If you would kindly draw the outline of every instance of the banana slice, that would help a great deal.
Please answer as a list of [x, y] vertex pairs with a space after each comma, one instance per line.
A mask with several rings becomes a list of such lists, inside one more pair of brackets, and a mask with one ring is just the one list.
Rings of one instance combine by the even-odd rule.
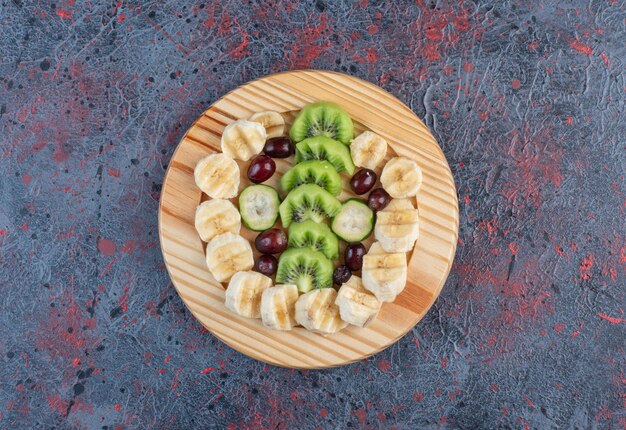
[[228, 232], [239, 234], [241, 226], [241, 218], [238, 210], [229, 200], [217, 199], [212, 199], [204, 202], [197, 207], [195, 217], [195, 227], [200, 237], [204, 242], [208, 242], [217, 235]]
[[295, 304], [298, 299], [298, 290], [296, 285], [277, 285], [263, 291], [261, 302], [261, 316], [263, 325], [269, 328], [279, 330], [290, 330], [296, 325], [295, 314]]
[[380, 309], [382, 304], [372, 293], [364, 288], [360, 277], [352, 275], [348, 281], [342, 285], [338, 292], [335, 304], [339, 306], [341, 319], [346, 322], [360, 327], [364, 327], [374, 320]]
[[252, 250], [249, 242], [241, 236], [233, 233], [227, 232], [213, 238], [208, 244], [206, 250], [206, 262], [209, 269], [215, 279], [219, 282], [228, 282], [234, 274], [240, 271], [247, 271], [251, 269], [254, 263]]
[[220, 153], [212, 154], [205, 157], [198, 162], [194, 170], [194, 177], [196, 185], [206, 194], [213, 198], [226, 199], [234, 197], [237, 195], [240, 179], [240, 174], [238, 164], [230, 157]]
[[248, 120], [262, 124], [265, 129], [267, 134], [267, 138], [271, 138], [280, 136], [284, 135], [285, 123], [284, 119], [280, 113], [273, 111], [266, 111], [262, 112], [259, 112], [252, 115]]
[[221, 141], [221, 148], [223, 153], [235, 159], [246, 161], [260, 153], [264, 146], [267, 135], [265, 128], [258, 122], [243, 120], [237, 120], [225, 128], [222, 134]]
[[382, 302], [390, 302], [394, 301], [397, 295], [405, 288], [407, 276], [407, 265], [405, 253], [386, 253], [379, 242], [374, 242], [363, 259], [362, 276], [363, 286], [370, 291]]
[[422, 170], [414, 161], [403, 157], [395, 157], [388, 161], [384, 167], [380, 179], [381, 183], [384, 189], [394, 198], [403, 198], [415, 196], [421, 187], [422, 181]]
[[237, 273], [232, 276], [225, 294], [225, 307], [241, 316], [249, 318], [261, 318], [262, 293], [272, 286], [272, 280], [268, 277], [260, 273], [251, 271]]
[[365, 131], [351, 141], [350, 148], [351, 154], [354, 164], [357, 166], [368, 168], [374, 170], [385, 157], [387, 150], [387, 143], [385, 139], [378, 135], [370, 131]]
[[377, 217], [374, 230], [375, 238], [386, 252], [408, 252], [412, 250], [416, 241], [419, 236], [419, 211], [415, 209], [409, 199], [393, 199], [384, 210], [377, 212]]
[[307, 329], [322, 334], [331, 334], [336, 333], [347, 326], [348, 324], [341, 319], [339, 309], [335, 304], [337, 293], [333, 288], [324, 288], [311, 291], [300, 296], [296, 303], [295, 308], [296, 309], [295, 318], [297, 322]]

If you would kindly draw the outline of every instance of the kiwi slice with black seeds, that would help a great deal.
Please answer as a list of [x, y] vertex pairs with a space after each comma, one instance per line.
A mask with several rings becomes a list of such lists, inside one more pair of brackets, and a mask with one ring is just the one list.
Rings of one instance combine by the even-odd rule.
[[340, 194], [342, 187], [341, 178], [331, 163], [324, 160], [311, 160], [297, 164], [286, 172], [282, 177], [280, 183], [283, 190], [288, 192], [297, 187], [304, 184], [314, 184], [323, 188], [331, 194], [336, 195]]
[[311, 160], [326, 160], [331, 163], [337, 172], [345, 171], [351, 175], [354, 173], [355, 169], [350, 153], [349, 147], [337, 141], [327, 137], [322, 136], [318, 136], [305, 139], [296, 145], [296, 163]]
[[280, 284], [295, 284], [299, 291], [304, 293], [316, 288], [332, 288], [333, 263], [320, 252], [304, 248], [289, 248], [282, 253], [279, 259], [276, 277], [276, 282]]
[[341, 209], [341, 204], [337, 198], [319, 186], [312, 184], [304, 184], [291, 191], [280, 205], [279, 211], [283, 227], [287, 228], [293, 222], [301, 222], [309, 219], [320, 223], [326, 219], [334, 217]]
[[349, 115], [338, 105], [334, 103], [320, 101], [306, 106], [302, 109], [293, 124], [290, 130], [290, 136], [293, 141], [298, 142], [310, 137], [319, 136], [325, 136], [337, 140], [348, 146], [354, 137], [354, 125]]
[[288, 246], [295, 248], [308, 248], [313, 250], [322, 252], [327, 258], [333, 260], [338, 258], [339, 250], [339, 241], [335, 235], [326, 224], [319, 223], [309, 220], [298, 223], [293, 223], [289, 226], [288, 235]]

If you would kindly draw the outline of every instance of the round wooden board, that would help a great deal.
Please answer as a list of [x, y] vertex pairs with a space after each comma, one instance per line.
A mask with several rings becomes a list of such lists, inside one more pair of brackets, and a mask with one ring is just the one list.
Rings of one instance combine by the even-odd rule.
[[[182, 139], [172, 158], [164, 181], [159, 210], [159, 233], [164, 260], [175, 288], [193, 315], [209, 330], [225, 343], [251, 357], [274, 365], [297, 368], [322, 368], [343, 365], [372, 355], [391, 345], [410, 330], [425, 314], [437, 298], [449, 272], [455, 253], [458, 230], [458, 209], [455, 185], [445, 156], [427, 128], [411, 110], [391, 94], [370, 83], [348, 75], [325, 71], [304, 70], [274, 74], [242, 85], [214, 103], [191, 127]], [[303, 106], [318, 100], [332, 101], [340, 104], [354, 120], [357, 133], [369, 129], [385, 138], [390, 146], [388, 157], [396, 154], [415, 160], [423, 170], [423, 185], [415, 200], [420, 212], [420, 236], [413, 252], [408, 254], [408, 278], [406, 288], [393, 303], [385, 303], [375, 321], [366, 328], [350, 326], [339, 333], [325, 337], [300, 328], [286, 333], [263, 328], [261, 321], [240, 317], [224, 308], [224, 286], [213, 279], [205, 264], [204, 246], [194, 228], [195, 209], [204, 198], [194, 182], [193, 170], [197, 161], [207, 154], [220, 151], [220, 137], [225, 126], [237, 119], [249, 117], [254, 112], [273, 110], [282, 113], [288, 124]], [[290, 160], [278, 160], [276, 173], [269, 183], [275, 187], [280, 176], [290, 165]], [[340, 197], [342, 201], [351, 195], [344, 178], [344, 191]], [[248, 183], [245, 179], [246, 163], [239, 163], [242, 168], [242, 188]], [[242, 235], [254, 239], [254, 233], [242, 229]]]

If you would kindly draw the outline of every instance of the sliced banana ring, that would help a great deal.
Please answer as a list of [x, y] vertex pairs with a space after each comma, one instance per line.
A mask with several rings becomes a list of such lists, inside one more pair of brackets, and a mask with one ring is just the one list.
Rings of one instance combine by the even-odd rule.
[[240, 172], [237, 163], [230, 157], [224, 154], [217, 153], [211, 154], [205, 157], [198, 162], [194, 170], [194, 176], [195, 182], [199, 189], [212, 198], [225, 199], [231, 198], [237, 195], [240, 179]]
[[296, 303], [296, 313], [295, 317], [297, 322], [307, 329], [322, 334], [330, 334], [335, 333], [349, 325], [341, 319], [339, 309], [335, 302], [337, 295], [336, 291], [332, 288], [322, 288], [313, 290], [300, 296]]
[[384, 189], [394, 198], [403, 198], [415, 196], [421, 187], [422, 181], [422, 170], [414, 161], [403, 157], [395, 157], [388, 161], [384, 167], [380, 179], [381, 183]]
[[368, 252], [363, 258], [362, 276], [363, 286], [370, 291], [382, 302], [393, 302], [398, 294], [403, 291], [406, 285], [407, 275], [407, 263], [405, 253], [388, 253], [384, 251], [380, 243], [374, 242], [371, 246]]
[[265, 129], [267, 134], [267, 138], [271, 138], [280, 136], [284, 135], [285, 123], [284, 119], [280, 113], [273, 111], [266, 111], [262, 112], [259, 112], [252, 115], [248, 120], [262, 124]]
[[195, 227], [200, 237], [204, 242], [208, 242], [217, 235], [228, 232], [239, 234], [241, 226], [241, 218], [238, 210], [229, 200], [217, 199], [211, 199], [202, 203], [197, 207], [195, 217]]
[[232, 276], [225, 294], [225, 306], [230, 310], [242, 316], [249, 318], [261, 318], [261, 305], [262, 295], [266, 290], [272, 286], [272, 280], [268, 277], [260, 273], [251, 271], [237, 273]]
[[380, 309], [382, 304], [371, 292], [364, 288], [360, 276], [352, 275], [348, 281], [342, 285], [338, 292], [335, 304], [339, 306], [341, 319], [346, 322], [363, 328], [373, 321]]
[[409, 199], [393, 199], [385, 208], [377, 213], [376, 221], [374, 230], [375, 238], [386, 252], [408, 252], [412, 250], [416, 241], [419, 236], [419, 211], [413, 205]]
[[277, 285], [263, 291], [261, 303], [261, 316], [263, 325], [269, 328], [279, 330], [291, 330], [297, 324], [295, 318], [295, 304], [299, 295], [298, 290], [296, 285], [288, 284], [290, 285]]
[[246, 161], [260, 153], [264, 146], [267, 134], [264, 126], [258, 122], [243, 120], [237, 120], [225, 128], [222, 134], [221, 141], [221, 148], [223, 153], [235, 159]]
[[241, 271], [249, 271], [254, 265], [252, 249], [250, 243], [240, 235], [228, 232], [214, 237], [208, 244], [206, 248], [206, 263], [208, 268], [215, 279], [219, 282], [228, 282], [234, 274]]
[[351, 141], [350, 148], [351, 154], [354, 164], [357, 166], [363, 167], [374, 170], [384, 159], [387, 151], [387, 143], [385, 139], [373, 132], [369, 131], [365, 131]]

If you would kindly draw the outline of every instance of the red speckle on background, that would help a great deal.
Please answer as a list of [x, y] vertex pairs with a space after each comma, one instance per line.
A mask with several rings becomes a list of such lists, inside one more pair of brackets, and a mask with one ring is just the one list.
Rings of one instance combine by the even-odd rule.
[[204, 369], [199, 373], [201, 374], [205, 374], [216, 370], [220, 370], [219, 369], [211, 367], [208, 367]]
[[121, 410], [121, 406], [120, 404], [116, 404], [115, 403], [114, 408], [116, 411], [120, 411]]
[[109, 168], [107, 172], [109, 176], [114, 177], [120, 177], [120, 173], [119, 169], [113, 168]]
[[30, 174], [26, 173], [25, 172], [22, 176], [22, 180], [25, 186], [28, 186], [30, 183], [32, 179], [32, 177]]
[[554, 327], [554, 331], [557, 333], [561, 333], [563, 332], [565, 328], [565, 324], [561, 323], [556, 323]]
[[99, 238], [97, 246], [98, 246], [98, 250], [105, 256], [110, 256], [115, 253], [116, 249], [116, 246], [114, 242], [108, 239]]
[[463, 65], [463, 71], [470, 73], [470, 72], [474, 71], [474, 66], [472, 62], [465, 62]]
[[514, 90], [518, 90], [521, 86], [521, 82], [519, 79], [515, 78], [511, 80], [511, 85]]
[[509, 243], [508, 247], [512, 255], [516, 255], [518, 253], [519, 247], [518, 245], [513, 242], [512, 242], [510, 243]]
[[126, 14], [122, 13], [118, 16], [118, 21], [119, 23], [123, 23], [125, 19], [125, 15]]
[[423, 392], [415, 392], [413, 396], [413, 399], [417, 402], [422, 402], [425, 396]]
[[372, 24], [370, 24], [367, 28], [368, 32], [370, 35], [374, 35], [374, 34], [378, 33], [378, 28], [376, 25]]
[[320, 416], [323, 418], [327, 417], [329, 413], [327, 409], [326, 408], [322, 408], [321, 410], [320, 408]]
[[584, 257], [581, 261], [579, 268], [579, 275], [582, 280], [588, 280], [592, 278], [591, 270], [594, 265], [594, 254], [589, 254], [588, 256]]
[[572, 116], [567, 116], [565, 120], [565, 122], [566, 124], [571, 126], [572, 124], [573, 126], [574, 121]]
[[441, 364], [441, 369], [446, 369], [447, 365], [448, 362], [447, 357], [442, 357], [441, 359], [440, 366]]
[[366, 423], [367, 415], [366, 411], [362, 408], [355, 410], [355, 414], [357, 418], [361, 424], [365, 424]]
[[124, 253], [129, 254], [133, 252], [136, 248], [137, 246], [137, 242], [133, 240], [127, 240], [123, 245], [119, 247], [119, 250]]
[[63, 9], [60, 9], [56, 11], [56, 15], [62, 18], [63, 19], [68, 19], [73, 21], [73, 19], [71, 14], [72, 13], [68, 11]]
[[0, 237], [5, 236], [6, 234], [6, 229], [0, 229]]
[[570, 47], [579, 52], [586, 55], [592, 55], [593, 53], [593, 49], [577, 40], [574, 40], [570, 42]]
[[[608, 321], [613, 324], [619, 324], [625, 322], [626, 322], [626, 319], [614, 317], [612, 317], [606, 314], [599, 312], [598, 311], [597, 315], [602, 318]], [[622, 312], [622, 317], [623, 315], [623, 310]]]
[[389, 372], [390, 368], [391, 368], [391, 364], [388, 360], [384, 359], [383, 359], [378, 362], [378, 367], [381, 371], [386, 373]]

